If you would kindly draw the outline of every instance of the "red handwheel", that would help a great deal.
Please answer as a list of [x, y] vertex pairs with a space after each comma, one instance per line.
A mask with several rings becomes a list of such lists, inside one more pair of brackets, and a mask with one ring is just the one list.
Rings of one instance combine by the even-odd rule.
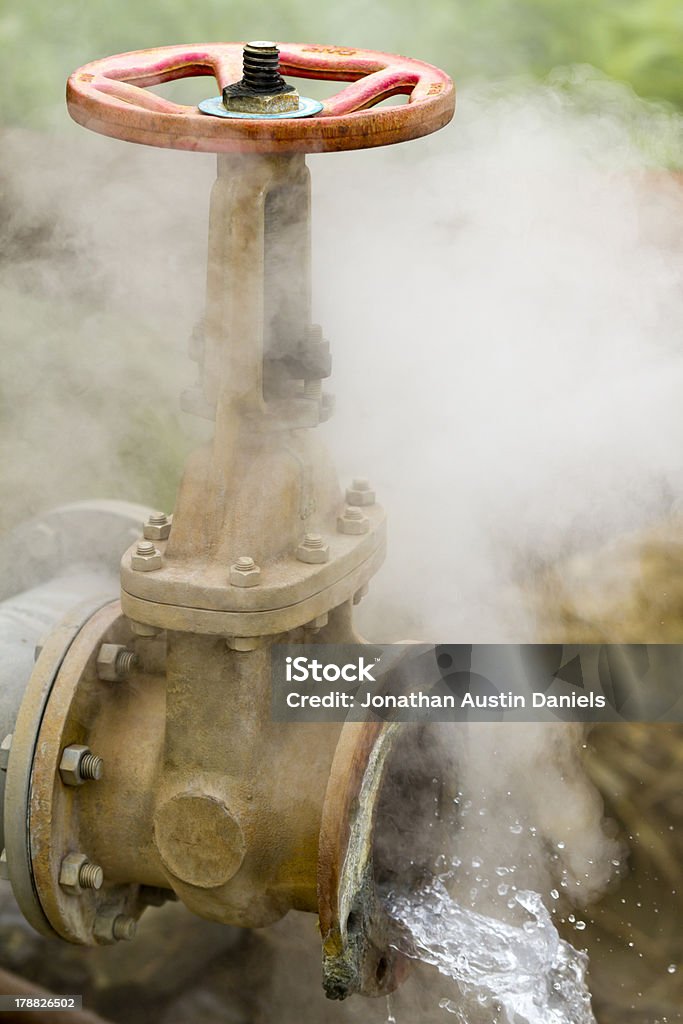
[[[312, 117], [269, 119], [256, 116], [231, 119], [208, 116], [195, 107], [173, 103], [149, 91], [147, 87], [186, 77], [214, 76], [220, 91], [241, 78], [243, 49], [242, 43], [220, 43], [204, 45], [163, 47], [116, 55], [88, 63], [69, 76], [66, 99], [71, 117], [84, 127], [108, 136], [159, 147], [219, 153], [325, 152], [382, 146], [421, 137], [440, 129], [452, 119], [455, 105], [454, 83], [446, 73], [428, 63], [401, 56], [343, 47], [300, 44], [280, 44], [280, 72], [287, 77], [352, 83], [324, 102], [321, 111]], [[408, 103], [373, 109], [380, 101], [398, 94], [408, 95]]]

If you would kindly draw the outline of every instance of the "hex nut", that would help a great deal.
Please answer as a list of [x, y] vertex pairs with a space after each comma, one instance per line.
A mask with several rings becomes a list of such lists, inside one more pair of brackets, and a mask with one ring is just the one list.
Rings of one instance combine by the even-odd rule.
[[231, 567], [229, 576], [231, 585], [242, 587], [249, 587], [257, 585], [260, 580], [261, 571], [259, 567], [250, 556], [240, 556]]
[[343, 534], [356, 535], [366, 534], [369, 530], [369, 519], [362, 513], [358, 507], [348, 505], [343, 514], [337, 518], [337, 530]]
[[375, 491], [371, 488], [368, 480], [364, 478], [357, 478], [352, 480], [351, 487], [347, 488], [346, 493], [346, 504], [353, 506], [370, 506], [374, 504], [376, 500]]
[[4, 737], [0, 746], [0, 770], [7, 771], [13, 736], [11, 733]]
[[131, 566], [134, 570], [141, 571], [153, 571], [161, 568], [162, 564], [162, 559], [161, 554], [152, 542], [147, 540], [143, 540], [138, 542], [136, 550], [131, 557]]
[[59, 766], [59, 772], [64, 785], [78, 786], [90, 779], [97, 781], [102, 777], [103, 767], [103, 759], [94, 755], [86, 745], [73, 744], [64, 748]]
[[137, 662], [137, 655], [122, 644], [105, 644], [100, 645], [96, 662], [98, 679], [105, 681], [119, 681], [127, 676]]
[[172, 523], [172, 518], [161, 512], [157, 512], [150, 515], [148, 519], [143, 526], [143, 535], [146, 540], [167, 540], [170, 534]]
[[104, 880], [102, 870], [98, 865], [92, 864], [84, 853], [72, 853], [65, 856], [60, 865], [59, 882], [61, 887], [73, 893], [79, 893], [86, 889], [100, 890]]
[[296, 556], [299, 561], [310, 564], [322, 564], [329, 561], [330, 552], [329, 545], [324, 543], [323, 538], [318, 534], [310, 533], [305, 535], [303, 540], [296, 550]]

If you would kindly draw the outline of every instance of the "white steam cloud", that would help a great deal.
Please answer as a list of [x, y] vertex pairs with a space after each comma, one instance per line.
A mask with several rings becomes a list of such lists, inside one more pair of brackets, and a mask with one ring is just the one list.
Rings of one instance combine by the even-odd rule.
[[[360, 609], [361, 624], [373, 639], [421, 638], [446, 642], [500, 642], [534, 640], [534, 626], [515, 587], [529, 568], [672, 516], [683, 480], [681, 455], [683, 190], [653, 168], [663, 152], [675, 153], [679, 117], [635, 100], [626, 90], [583, 72], [536, 88], [464, 91], [454, 125], [437, 137], [384, 151], [310, 158], [314, 185], [314, 295], [318, 318], [332, 342], [337, 413], [325, 430], [343, 478], [368, 474], [389, 514], [390, 556]], [[74, 131], [52, 140], [15, 132], [5, 138], [3, 180], [3, 438], [0, 449], [7, 485], [1, 526], [64, 500], [102, 494], [168, 505], [190, 442], [181, 440], [176, 394], [194, 382], [194, 366], [183, 356], [186, 339], [203, 310], [206, 222], [214, 162], [210, 157], [145, 150]], [[487, 811], [460, 835], [463, 859], [483, 855], [494, 872], [504, 849], [524, 867], [519, 874], [546, 893], [564, 877], [574, 895], [592, 897], [608, 879], [617, 847], [602, 834], [600, 802], [579, 771], [580, 732], [570, 727], [503, 729], [481, 725], [462, 765], [463, 800]], [[518, 850], [509, 829], [522, 824]]]

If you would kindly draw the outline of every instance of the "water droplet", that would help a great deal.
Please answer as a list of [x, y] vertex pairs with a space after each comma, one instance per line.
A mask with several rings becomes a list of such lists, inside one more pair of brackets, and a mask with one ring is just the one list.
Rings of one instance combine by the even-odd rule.
[[586, 926], [585, 922], [581, 920], [577, 920], [575, 924], [575, 928], [580, 931], [585, 930]]
[[500, 883], [497, 888], [497, 891], [500, 896], [504, 896], [508, 893], [509, 889], [508, 885], [504, 883]]
[[558, 900], [560, 895], [558, 889], [554, 889], [550, 891], [550, 894], [553, 900]]
[[561, 841], [556, 844], [558, 849], [560, 850], [564, 850], [565, 848], [565, 843]]
[[523, 827], [518, 821], [509, 827], [509, 831], [517, 836], [523, 832]]
[[677, 965], [672, 963], [668, 965], [667, 970], [668, 974], [672, 974], [676, 973], [677, 969]]

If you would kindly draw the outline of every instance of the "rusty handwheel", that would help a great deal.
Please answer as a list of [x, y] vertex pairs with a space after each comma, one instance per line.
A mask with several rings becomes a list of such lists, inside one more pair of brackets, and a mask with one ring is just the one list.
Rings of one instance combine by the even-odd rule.
[[[280, 44], [280, 71], [284, 76], [351, 83], [323, 103], [320, 112], [310, 117], [288, 117], [277, 121], [255, 117], [231, 120], [206, 116], [196, 107], [177, 104], [148, 91], [147, 87], [178, 79], [213, 75], [221, 91], [241, 78], [243, 44], [225, 43], [191, 46], [181, 45], [129, 52], [91, 62], [70, 75], [67, 87], [67, 102], [71, 116], [80, 124], [104, 135], [153, 146], [216, 153], [327, 152], [388, 145], [428, 135], [447, 124], [454, 114], [455, 90], [449, 75], [434, 66], [411, 58], [360, 49], [304, 44]], [[374, 109], [379, 102], [400, 93], [409, 96], [405, 104]]]

